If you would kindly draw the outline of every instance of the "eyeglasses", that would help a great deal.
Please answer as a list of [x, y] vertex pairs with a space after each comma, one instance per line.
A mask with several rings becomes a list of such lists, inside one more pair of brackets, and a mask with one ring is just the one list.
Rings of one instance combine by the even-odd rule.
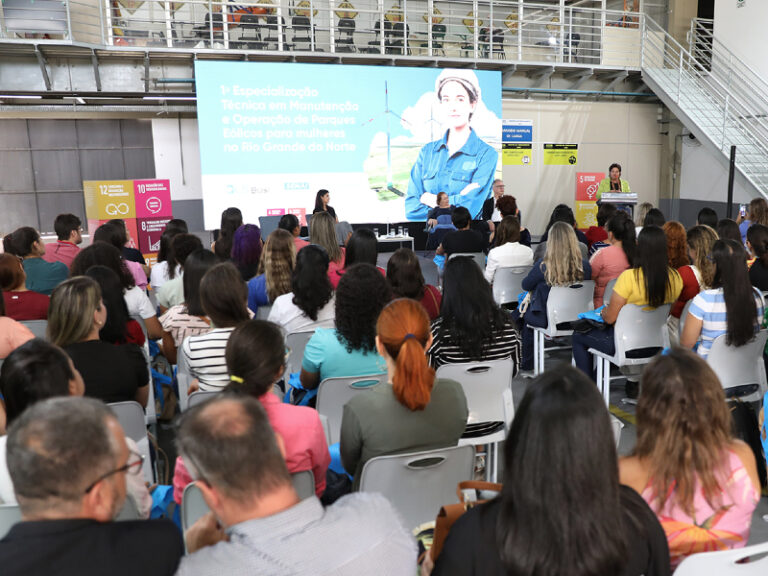
[[138, 475], [141, 471], [145, 456], [131, 450], [127, 463], [120, 467], [102, 475], [85, 489], [84, 493], [86, 494], [90, 493], [96, 485], [110, 476], [124, 472], [131, 475]]

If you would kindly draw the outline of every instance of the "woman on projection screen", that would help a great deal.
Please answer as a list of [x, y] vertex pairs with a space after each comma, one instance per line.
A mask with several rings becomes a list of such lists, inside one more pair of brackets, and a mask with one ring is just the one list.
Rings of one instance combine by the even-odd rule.
[[405, 203], [407, 219], [413, 221], [426, 220], [429, 208], [435, 206], [438, 193], [443, 192], [448, 194], [450, 205], [466, 207], [474, 219], [481, 211], [483, 203], [490, 195], [498, 159], [497, 151], [478, 137], [470, 124], [474, 112], [481, 98], [481, 92], [476, 75], [471, 70], [446, 69], [437, 77], [435, 91], [440, 103], [443, 123], [448, 129], [443, 137], [427, 144], [422, 148], [412, 169]]

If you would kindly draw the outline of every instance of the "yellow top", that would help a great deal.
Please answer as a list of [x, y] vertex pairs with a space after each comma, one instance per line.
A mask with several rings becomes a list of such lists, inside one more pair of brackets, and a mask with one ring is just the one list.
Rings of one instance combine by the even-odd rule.
[[[614, 292], [626, 300], [628, 304], [633, 304], [643, 306], [647, 305], [648, 302], [643, 271], [638, 268], [631, 268], [621, 273], [618, 278], [614, 288]], [[683, 281], [679, 273], [672, 268], [668, 268], [669, 276], [669, 281], [664, 303], [672, 303], [677, 300], [683, 288]]]

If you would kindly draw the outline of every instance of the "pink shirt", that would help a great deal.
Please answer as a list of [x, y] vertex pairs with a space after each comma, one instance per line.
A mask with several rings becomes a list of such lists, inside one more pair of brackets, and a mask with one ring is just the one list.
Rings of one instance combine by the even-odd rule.
[[68, 268], [71, 267], [72, 262], [80, 251], [80, 248], [74, 244], [66, 241], [59, 241], [45, 245], [45, 253], [42, 257], [45, 261], [53, 263], [58, 261], [64, 263]]
[[309, 242], [299, 237], [294, 237], [294, 241], [296, 252], [297, 252], [307, 245], [309, 245]]
[[[273, 430], [282, 437], [284, 443], [286, 464], [289, 472], [293, 473], [308, 470], [313, 472], [317, 497], [321, 496], [326, 488], [326, 473], [330, 460], [325, 434], [317, 412], [311, 408], [285, 404], [270, 391], [259, 399], [264, 407]], [[180, 505], [184, 488], [193, 481], [181, 457], [177, 457], [174, 475], [174, 499]]]
[[0, 359], [5, 359], [13, 350], [30, 340], [34, 338], [34, 334], [24, 325], [6, 316], [0, 316]]
[[591, 278], [596, 282], [593, 301], [595, 309], [603, 305], [603, 296], [606, 286], [610, 280], [617, 278], [624, 271], [629, 268], [629, 263], [624, 252], [622, 247], [617, 245], [612, 245], [601, 249], [594, 254], [590, 261], [592, 272]]
[[123, 260], [123, 261], [134, 278], [135, 284], [137, 286], [142, 290], [146, 290], [148, 284], [148, 280], [143, 268], [141, 264], [139, 263], [127, 260]]
[[341, 277], [342, 276], [336, 272], [343, 270], [345, 262], [345, 250], [346, 249], [342, 248], [342, 258], [338, 263], [330, 260], [328, 271], [328, 276], [331, 283], [334, 289], [337, 287]]

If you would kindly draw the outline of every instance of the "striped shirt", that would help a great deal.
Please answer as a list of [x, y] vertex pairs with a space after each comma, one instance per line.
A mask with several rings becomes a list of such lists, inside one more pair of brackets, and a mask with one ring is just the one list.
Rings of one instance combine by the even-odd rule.
[[[714, 340], [727, 332], [727, 311], [722, 288], [703, 290], [692, 299], [689, 313], [695, 318], [702, 321], [702, 326], [700, 338], [696, 352], [703, 358], [707, 357]], [[760, 323], [763, 317], [764, 304], [762, 296], [759, 292], [754, 291], [754, 296], [757, 309], [757, 315], [755, 321], [755, 332], [759, 329]]]
[[177, 348], [182, 345], [183, 342], [187, 337], [200, 335], [211, 331], [212, 327], [205, 319], [187, 313], [186, 305], [182, 304], [169, 308], [159, 319], [164, 330], [172, 335], [175, 344]]
[[216, 328], [205, 334], [190, 337], [183, 341], [183, 349], [188, 358], [191, 375], [199, 380], [199, 386], [201, 391], [220, 391], [229, 384], [229, 376], [225, 358], [225, 351], [229, 337], [235, 328]]
[[[432, 322], [431, 328], [434, 342], [427, 352], [430, 363], [435, 369], [444, 364], [470, 362], [477, 360], [470, 357], [463, 351], [448, 330], [441, 331], [443, 318], [439, 318]], [[503, 327], [494, 332], [489, 342], [485, 344], [482, 359], [486, 361], [502, 359], [511, 356], [514, 364], [513, 374], [518, 373], [520, 362], [521, 344], [519, 336], [511, 319], [507, 319]]]
[[403, 526], [391, 504], [381, 494], [365, 493], [353, 493], [324, 508], [317, 497], [308, 498], [289, 508], [271, 516], [244, 521], [227, 529], [228, 540], [202, 549], [182, 559], [176, 576], [248, 576], [260, 574], [275, 576], [358, 576], [362, 575], [397, 576], [416, 574], [417, 547], [413, 538]]

